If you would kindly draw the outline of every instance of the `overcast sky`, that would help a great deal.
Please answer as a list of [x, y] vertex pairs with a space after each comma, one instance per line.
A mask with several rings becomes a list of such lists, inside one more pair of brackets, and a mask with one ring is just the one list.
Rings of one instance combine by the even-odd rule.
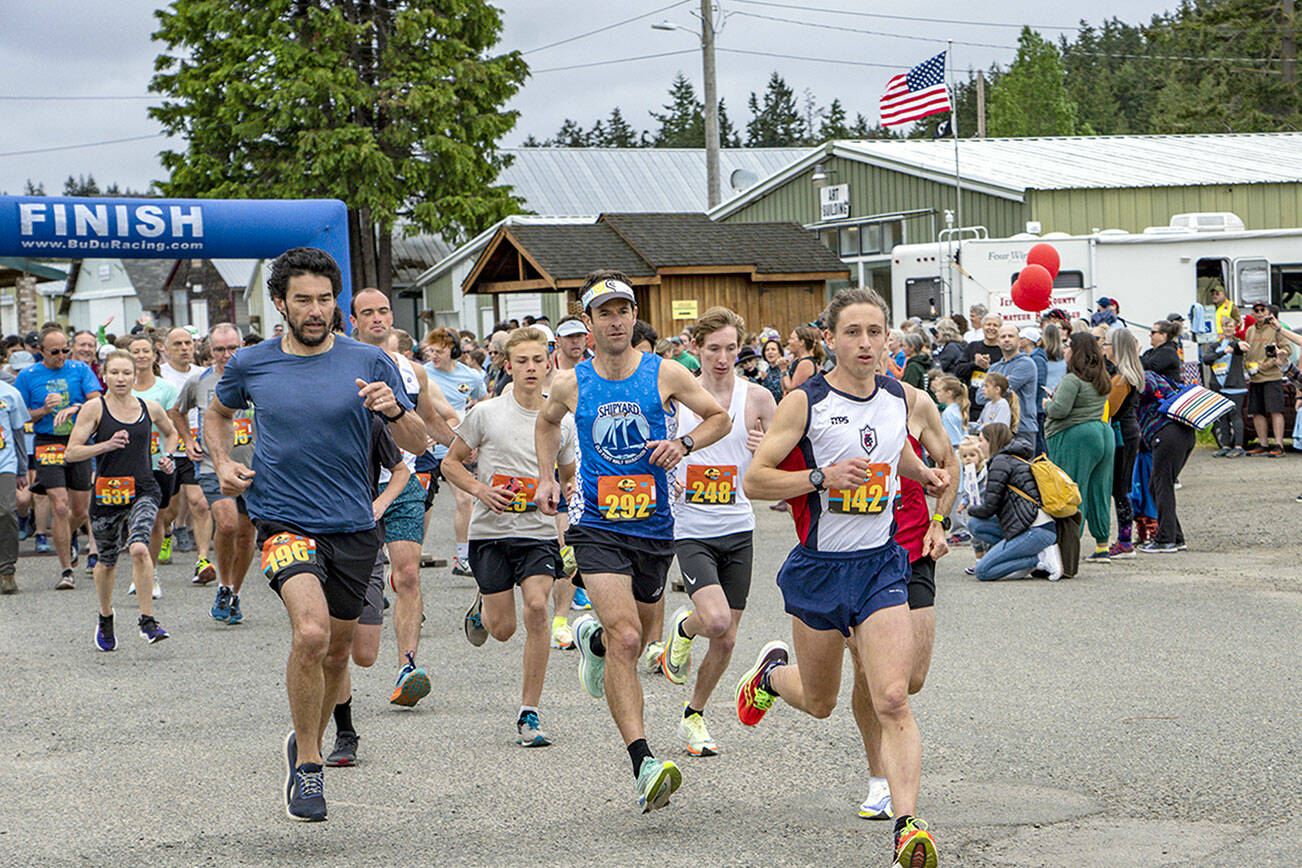
[[[148, 0], [0, 0], [0, 192], [20, 193], [27, 178], [44, 183], [48, 193], [59, 193], [68, 174], [92, 173], [102, 186], [112, 182], [141, 190], [163, 174], [156, 155], [166, 142], [162, 137], [66, 150], [45, 149], [158, 134], [160, 127], [147, 116], [150, 99], [104, 99], [145, 96], [159, 46], [151, 41], [156, 3]], [[1112, 16], [1135, 23], [1174, 4], [1155, 0], [990, 0], [982, 5], [923, 0], [904, 4], [858, 0], [817, 0], [817, 8], [949, 19], [961, 17], [968, 23], [956, 24], [802, 11], [798, 0], [720, 0], [728, 16], [718, 39], [718, 86], [735, 124], [744, 129], [748, 94], [762, 91], [770, 73], [777, 69], [799, 93], [808, 88], [821, 106], [839, 96], [853, 117], [856, 110], [875, 120], [877, 99], [888, 77], [944, 49], [944, 39], [990, 45], [955, 45], [956, 69], [1008, 63], [1013, 56], [1018, 29], [972, 23], [1030, 24], [1055, 39], [1083, 18], [1095, 23]], [[691, 13], [700, 3], [692, 0], [604, 32], [550, 48], [534, 49], [671, 4], [671, 0], [496, 0], [506, 20], [501, 48], [525, 50], [533, 74], [512, 103], [522, 118], [503, 144], [516, 145], [530, 133], [543, 140], [569, 116], [587, 127], [617, 104], [636, 129], [653, 127], [648, 111], [662, 107], [671, 78], [680, 70], [701, 88], [700, 42], [694, 33], [656, 31], [649, 26], [664, 19], [687, 28], [699, 25]], [[680, 55], [558, 71], [551, 68], [674, 51]], [[732, 52], [765, 52], [823, 59], [801, 60]], [[29, 100], [12, 97], [98, 97], [94, 99]], [[790, 18], [823, 28], [770, 20]]]

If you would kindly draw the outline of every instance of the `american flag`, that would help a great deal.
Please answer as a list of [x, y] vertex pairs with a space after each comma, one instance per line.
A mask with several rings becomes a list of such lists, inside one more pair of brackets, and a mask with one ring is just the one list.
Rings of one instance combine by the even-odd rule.
[[932, 114], [951, 111], [951, 105], [944, 80], [946, 52], [942, 52], [913, 68], [907, 73], [894, 76], [890, 80], [880, 102], [881, 123], [886, 127], [913, 122]]

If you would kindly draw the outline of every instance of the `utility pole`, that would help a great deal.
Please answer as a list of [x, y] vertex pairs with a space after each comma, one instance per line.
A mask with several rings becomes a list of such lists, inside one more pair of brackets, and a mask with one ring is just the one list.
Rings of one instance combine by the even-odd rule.
[[1281, 69], [1283, 82], [1287, 85], [1294, 86], [1297, 80], [1296, 71], [1297, 48], [1294, 30], [1294, 0], [1282, 0], [1282, 44], [1281, 49], [1282, 65]]
[[976, 138], [986, 138], [985, 97], [985, 82], [983, 70], [978, 69], [976, 73], [977, 123], [977, 127]]
[[701, 0], [701, 18], [702, 24], [701, 39], [703, 59], [705, 146], [706, 150], [708, 203], [711, 209], [721, 202], [720, 170], [720, 139], [715, 54], [715, 17], [713, 0]]

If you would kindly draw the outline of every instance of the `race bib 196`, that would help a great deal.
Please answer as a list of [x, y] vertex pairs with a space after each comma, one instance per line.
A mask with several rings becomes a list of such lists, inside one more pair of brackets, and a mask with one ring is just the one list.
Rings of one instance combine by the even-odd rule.
[[135, 477], [102, 477], [97, 478], [95, 486], [95, 498], [99, 504], [107, 506], [124, 506], [131, 503], [135, 496]]
[[283, 531], [268, 538], [263, 545], [261, 555], [261, 571], [269, 578], [281, 570], [298, 563], [315, 564], [316, 550], [314, 539]]
[[686, 502], [701, 505], [728, 505], [736, 503], [737, 467], [733, 465], [688, 465], [686, 472], [686, 482], [684, 492]]
[[535, 498], [538, 479], [529, 477], [517, 477], [501, 474], [494, 474], [491, 481], [491, 487], [496, 488], [500, 487], [506, 488], [514, 493], [514, 500], [506, 507], [504, 511], [520, 513], [536, 511], [538, 507]]
[[852, 490], [828, 489], [829, 511], [836, 513], [858, 515], [873, 515], [881, 513], [889, 507], [889, 496], [891, 473], [889, 464], [881, 463], [869, 464], [869, 477], [868, 482]]
[[654, 477], [650, 475], [632, 475], [628, 476], [598, 476], [598, 505], [602, 509], [605, 520], [613, 522], [640, 521], [652, 517], [656, 507], [656, 494]]
[[35, 446], [34, 451], [37, 464], [43, 466], [60, 466], [65, 464], [65, 444], [53, 443], [51, 444], [40, 444]]
[[238, 446], [247, 445], [252, 441], [253, 435], [253, 429], [252, 420], [247, 418], [238, 418], [234, 420], [234, 445]]

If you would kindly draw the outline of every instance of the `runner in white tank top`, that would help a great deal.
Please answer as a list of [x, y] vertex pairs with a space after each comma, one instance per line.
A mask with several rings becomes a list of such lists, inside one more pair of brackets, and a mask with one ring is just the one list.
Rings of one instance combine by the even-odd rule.
[[[703, 717], [705, 705], [728, 664], [750, 588], [753, 556], [754, 512], [741, 484], [763, 432], [771, 425], [776, 406], [768, 390], [735, 376], [735, 365], [745, 327], [742, 318], [724, 307], [706, 310], [693, 331], [693, 341], [702, 361], [700, 384], [727, 410], [732, 424], [726, 437], [687, 456], [675, 469], [674, 520], [676, 555], [691, 605], [680, 608], [670, 621], [669, 640], [661, 659], [662, 670], [672, 683], [684, 684], [690, 671], [692, 641], [700, 635], [710, 639], [708, 651], [701, 661], [693, 691], [677, 730], [689, 754], [702, 757], [717, 754], [717, 745], [710, 736]], [[686, 406], [677, 406], [679, 425], [690, 431], [700, 419]]]
[[800, 540], [777, 575], [786, 610], [793, 615], [793, 641], [800, 663], [790, 662], [791, 649], [781, 641], [767, 643], [736, 688], [738, 716], [745, 725], [757, 724], [778, 695], [793, 707], [819, 718], [828, 717], [837, 701], [846, 644], [863, 667], [872, 703], [882, 724], [881, 757], [896, 817], [893, 855], [898, 865], [936, 865], [935, 843], [923, 822], [915, 818], [921, 766], [920, 738], [907, 696], [913, 660], [913, 632], [907, 602], [908, 554], [890, 536], [897, 472], [937, 492], [949, 483], [945, 471], [929, 469], [907, 444], [907, 416], [916, 395], [905, 392], [898, 382], [875, 375], [885, 348], [889, 316], [886, 302], [874, 291], [857, 288], [838, 292], [823, 315], [824, 335], [838, 360], [833, 371], [815, 376], [785, 396], [744, 480], [746, 493], [754, 499], [784, 499], [792, 504]]

